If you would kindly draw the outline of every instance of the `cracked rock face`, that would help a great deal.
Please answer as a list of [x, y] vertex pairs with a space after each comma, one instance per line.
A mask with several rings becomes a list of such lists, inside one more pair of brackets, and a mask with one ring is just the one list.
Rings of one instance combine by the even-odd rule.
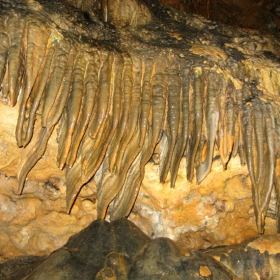
[[[219, 166], [226, 171], [237, 157], [241, 166], [246, 165], [246, 170], [241, 177], [233, 177], [223, 185], [225, 194], [233, 189], [235, 180], [252, 188], [253, 209], [244, 219], [249, 219], [254, 211], [258, 232], [263, 233], [272, 190], [279, 202], [279, 168], [277, 164], [279, 153], [279, 63], [280, 47], [276, 38], [264, 36], [254, 31], [238, 30], [177, 12], [152, 1], [123, 1], [93, 1], [88, 12], [60, 1], [2, 1], [0, 5], [0, 68], [1, 98], [4, 103], [17, 107], [11, 109], [18, 113], [15, 131], [16, 145], [21, 148], [21, 157], [3, 164], [2, 172], [13, 177], [12, 168], [17, 163], [18, 193], [24, 193], [25, 182], [47, 152], [55, 137], [57, 141], [56, 163], [61, 176], [65, 176], [67, 211], [74, 211], [75, 201], [83, 186], [89, 183], [96, 186], [97, 218], [105, 218], [108, 210], [111, 221], [129, 215], [137, 197], [145, 175], [145, 166], [156, 152], [159, 164], [157, 171], [160, 184], [178, 189], [181, 173], [180, 164], [184, 161], [184, 177], [198, 188], [191, 187], [183, 202], [182, 215], [178, 223], [180, 227], [187, 228], [186, 232], [213, 227], [218, 223], [212, 216], [215, 211], [230, 212], [234, 205], [216, 194], [208, 192], [205, 180], [209, 180], [209, 172]], [[45, 194], [54, 202], [60, 195], [58, 186], [44, 188]], [[196, 205], [195, 214], [202, 213], [203, 219], [186, 226], [194, 215], [188, 213], [190, 204]], [[83, 209], [93, 209], [89, 200], [83, 200]], [[213, 181], [213, 189], [219, 189], [219, 184]], [[172, 209], [168, 207], [167, 216], [172, 217]], [[41, 204], [40, 198], [34, 205]], [[197, 194], [202, 196], [202, 204]]]

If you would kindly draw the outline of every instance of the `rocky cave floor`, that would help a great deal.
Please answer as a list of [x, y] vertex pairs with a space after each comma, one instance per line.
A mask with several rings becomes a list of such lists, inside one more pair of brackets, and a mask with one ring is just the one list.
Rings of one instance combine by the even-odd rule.
[[172, 280], [179, 279], [271, 279], [279, 279], [280, 250], [280, 236], [261, 236], [252, 238], [237, 245], [216, 248], [198, 251], [191, 250], [182, 252], [169, 238], [157, 238], [152, 240], [127, 219], [124, 218], [110, 223], [103, 220], [96, 220], [79, 233], [71, 237], [65, 245], [48, 256], [35, 257], [37, 256], [18, 257], [5, 263], [0, 264], [0, 279], [32, 279], [36, 280], [47, 279], [137, 279], [168, 279]]

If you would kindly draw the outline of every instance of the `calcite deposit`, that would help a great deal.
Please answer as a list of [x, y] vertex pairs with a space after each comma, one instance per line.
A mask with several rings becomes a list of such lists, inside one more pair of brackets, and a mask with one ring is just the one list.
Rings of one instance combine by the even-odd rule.
[[[200, 249], [222, 245], [229, 245], [239, 243], [257, 234], [252, 200], [251, 183], [245, 166], [241, 166], [239, 156], [229, 162], [227, 170], [223, 170], [219, 157], [214, 160], [211, 172], [203, 182], [198, 186], [194, 183], [188, 182], [186, 178], [185, 159], [181, 161], [175, 188], [171, 188], [169, 175], [165, 184], [161, 184], [158, 179], [159, 169], [156, 153], [152, 160], [145, 166], [145, 176], [136, 201], [129, 218], [150, 237], [169, 237], [183, 249]], [[14, 108], [0, 104], [1, 119], [9, 115], [9, 121], [3, 123], [0, 130], [1, 147], [6, 147], [0, 149], [1, 166], [0, 191], [0, 213], [1, 229], [0, 250], [2, 258], [12, 258], [16, 256], [29, 254], [42, 255], [50, 253], [64, 245], [70, 236], [78, 232], [97, 218], [97, 191], [96, 186], [92, 180], [83, 187], [70, 214], [67, 213], [65, 201], [66, 196], [65, 173], [57, 168], [53, 156], [56, 152], [57, 146], [55, 135], [51, 137], [46, 153], [29, 174], [23, 194], [17, 195], [18, 181], [16, 177], [18, 164], [22, 159], [25, 151], [17, 147], [13, 134], [17, 115]], [[265, 226], [265, 234], [276, 234], [275, 196], [273, 192], [273, 198], [271, 202]]]
[[179, 12], [152, 1], [84, 1], [89, 5], [87, 9], [79, 7], [75, 1], [70, 1], [75, 7], [64, 1], [5, 1], [0, 2], [0, 35], [2, 42], [0, 50], [1, 116], [0, 148], [1, 158], [1, 212], [3, 237], [2, 256], [30, 253], [44, 254], [60, 246], [68, 237], [96, 218], [116, 220], [131, 213], [130, 218], [151, 236], [170, 236], [183, 247], [199, 248], [239, 242], [258, 233], [273, 233], [277, 230], [276, 222], [279, 218], [280, 176], [278, 163], [280, 130], [279, 103], [279, 67], [280, 43], [274, 36], [267, 37], [258, 32], [232, 28]]

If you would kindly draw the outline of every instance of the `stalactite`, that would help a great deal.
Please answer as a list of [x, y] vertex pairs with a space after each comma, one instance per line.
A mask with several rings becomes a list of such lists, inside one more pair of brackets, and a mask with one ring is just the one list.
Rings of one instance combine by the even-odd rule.
[[190, 127], [188, 146], [189, 152], [187, 159], [187, 177], [190, 182], [193, 178], [194, 174], [194, 169], [195, 159], [198, 147], [200, 142], [202, 126], [203, 118], [203, 98], [204, 86], [203, 71], [202, 67], [194, 68], [192, 75], [193, 75], [193, 93], [191, 98], [193, 99], [191, 102], [193, 105], [192, 109], [190, 106], [190, 115], [192, 115], [190, 122], [191, 129]]
[[20, 87], [22, 83], [22, 78], [24, 70], [24, 65], [23, 61], [24, 57], [24, 44], [22, 44], [23, 36], [23, 32], [25, 24], [25, 21], [22, 17], [15, 21], [14, 18], [9, 18], [7, 21], [7, 31], [10, 37], [11, 45], [9, 49], [9, 59], [8, 63], [9, 75], [9, 103], [13, 106], [16, 104]]
[[[253, 196], [256, 196], [255, 201], [253, 198], [255, 208], [257, 224], [258, 229], [259, 233], [264, 233], [264, 228], [265, 218], [270, 198], [273, 185], [273, 181], [275, 166], [275, 149], [276, 145], [275, 140], [275, 128], [274, 115], [273, 110], [270, 104], [262, 103], [262, 109], [264, 112], [264, 126], [263, 130], [264, 138], [264, 144], [260, 147], [259, 154], [259, 163], [260, 167], [258, 169], [259, 174], [259, 178], [258, 185], [256, 191], [253, 190]], [[262, 158], [264, 160], [261, 162]], [[263, 156], [261, 157], [261, 153]]]
[[[66, 70], [60, 86], [54, 101], [51, 107], [46, 120], [45, 125], [48, 128], [52, 127], [52, 126], [57, 124], [66, 105], [66, 104], [72, 83], [71, 84], [73, 73], [73, 66], [77, 55], [77, 51], [76, 47], [72, 46], [69, 52]], [[45, 101], [43, 105], [42, 103], [42, 108], [45, 103]], [[50, 66], [46, 66], [47, 69]], [[46, 90], [44, 94], [45, 96], [46, 94]], [[52, 61], [52, 59], [49, 60]], [[44, 74], [41, 75], [44, 76]]]
[[206, 154], [205, 159], [201, 161], [196, 170], [197, 185], [207, 176], [210, 171], [212, 162], [214, 146], [218, 127], [219, 116], [218, 99], [217, 79], [217, 75], [214, 71], [210, 71], [208, 80], [207, 95], [206, 108], [205, 106], [206, 114], [206, 144], [205, 142], [206, 150]]
[[188, 136], [189, 108], [189, 67], [185, 68], [188, 65], [183, 65], [184, 68], [180, 71], [181, 81], [180, 97], [181, 101], [181, 108], [179, 108], [181, 115], [181, 120], [179, 123], [179, 131], [171, 161], [170, 165], [171, 181], [171, 187], [175, 187], [175, 184], [179, 167], [180, 161], [184, 153], [186, 147]]
[[[26, 119], [27, 125], [26, 134], [24, 138], [24, 146], [28, 145], [32, 137], [33, 133], [33, 128], [36, 120], [37, 112], [48, 79], [51, 67], [51, 65], [55, 49], [56, 48], [52, 47], [51, 48], [52, 42], [49, 40], [46, 46], [46, 48], [45, 55], [41, 64], [41, 66], [34, 84], [31, 91], [29, 101], [29, 116], [27, 120]], [[53, 128], [51, 127], [57, 123], [58, 122], [56, 122], [51, 125], [48, 125], [48, 128]], [[44, 106], [43, 101], [41, 105], [42, 107]], [[63, 103], [60, 105], [64, 105]]]
[[8, 76], [9, 68], [8, 58], [10, 45], [10, 41], [6, 28], [6, 20], [3, 18], [1, 25], [2, 25], [3, 30], [1, 33], [1, 38], [3, 41], [1, 48], [0, 72], [1, 86], [1, 98], [4, 102], [8, 103]]
[[[153, 148], [150, 118], [152, 103], [152, 88], [151, 79], [153, 75], [154, 69], [153, 61], [151, 59], [143, 60], [142, 58], [142, 78], [143, 80], [141, 88], [142, 95], [141, 102], [141, 111], [139, 121], [139, 126], [140, 132], [138, 144], [140, 148], [140, 151], [129, 169], [124, 185], [113, 202], [110, 210], [111, 220], [115, 220], [119, 218], [124, 216], [128, 216], [137, 197], [138, 192], [142, 181], [144, 176], [144, 168], [146, 163], [150, 158], [153, 152]], [[124, 160], [125, 162], [127, 157], [131, 157], [127, 151], [127, 156], [125, 155]], [[132, 147], [131, 152], [136, 149]]]
[[60, 47], [56, 49], [52, 62], [50, 72], [50, 76], [47, 83], [45, 87], [45, 91], [44, 93], [45, 97], [42, 114], [42, 127], [47, 127], [47, 123], [50, 123], [50, 112], [54, 104], [57, 97], [59, 98], [59, 92], [62, 85], [65, 74], [67, 67], [68, 61], [68, 57], [71, 56], [71, 50], [70, 52], [71, 47], [70, 43], [66, 40], [62, 40], [60, 43]]
[[[130, 94], [131, 98], [129, 113], [129, 117], [126, 128], [120, 143], [118, 154], [116, 158], [115, 173], [120, 173], [122, 168], [125, 170], [128, 169], [123, 166], [131, 163], [130, 162], [131, 158], [129, 156], [125, 160], [124, 154], [128, 149], [129, 144], [135, 139], [134, 133], [140, 135], [140, 129], [136, 130], [138, 126], [138, 121], [140, 112], [141, 96], [141, 87], [140, 89], [142, 66], [141, 59], [136, 56], [132, 61], [131, 76], [132, 86]], [[137, 139], [135, 145], [132, 145], [132, 149], [137, 149], [136, 144], [137, 146], [139, 141]], [[131, 157], [134, 158], [134, 156]]]
[[161, 157], [160, 172], [160, 180], [163, 184], [165, 182], [170, 166], [173, 152], [175, 148], [176, 142], [177, 137], [178, 139], [179, 128], [181, 120], [181, 104], [182, 100], [180, 96], [181, 88], [181, 81], [178, 75], [179, 71], [176, 61], [171, 61], [175, 59], [171, 57], [168, 62], [169, 67], [167, 75], [166, 73], [167, 79], [167, 112], [166, 125], [165, 123], [164, 133], [166, 134], [167, 140], [166, 147], [164, 147], [163, 152]]
[[[2, 17], [0, 21], [0, 37], [1, 41], [0, 50], [0, 80], [1, 86], [5, 74], [6, 72], [6, 66], [7, 62], [8, 52], [10, 46], [10, 42], [9, 37], [7, 33], [6, 26], [6, 17]], [[4, 98], [3, 93], [1, 93], [1, 97], [3, 101]]]
[[106, 53], [102, 53], [101, 56], [101, 66], [99, 76], [99, 105], [97, 113], [97, 117], [92, 125], [92, 129], [90, 135], [93, 139], [96, 138], [97, 135], [99, 131], [103, 127], [102, 125], [104, 122], [105, 117], [106, 119], [108, 109], [110, 102], [110, 79], [111, 69], [113, 61], [112, 60], [113, 58], [111, 54]]
[[53, 131], [53, 127], [52, 129], [43, 128], [45, 129], [42, 129], [39, 137], [36, 143], [32, 148], [30, 152], [28, 153], [26, 161], [23, 166], [19, 169], [18, 176], [19, 184], [18, 193], [20, 194], [22, 193], [27, 175], [37, 162], [43, 155], [46, 149], [48, 141]]
[[82, 104], [82, 108], [79, 115], [77, 122], [77, 127], [74, 132], [73, 137], [71, 148], [69, 155], [67, 159], [67, 165], [72, 167], [76, 159], [79, 147], [82, 140], [89, 124], [90, 119], [92, 115], [94, 106], [97, 107], [96, 99], [98, 88], [98, 83], [99, 55], [96, 53], [92, 53], [87, 56], [88, 62], [86, 68], [84, 83], [84, 92]]
[[227, 164], [231, 156], [234, 140], [234, 122], [235, 124], [234, 115], [233, 98], [232, 94], [233, 88], [231, 81], [228, 81], [227, 84], [226, 89], [224, 93], [225, 94], [224, 98], [224, 104], [221, 105], [224, 106], [220, 109], [224, 112], [221, 113], [222, 117], [221, 122], [221, 126], [219, 129], [220, 143], [219, 148], [221, 159], [223, 163], [224, 169], [226, 169]]
[[[274, 112], [279, 105], [266, 92], [261, 83], [261, 75], [249, 64], [246, 51], [242, 52], [243, 46], [234, 52], [224, 44], [219, 49], [213, 37], [218, 30], [213, 31], [206, 46], [198, 37], [193, 41], [188, 38], [197, 35], [192, 28], [181, 28], [178, 34], [173, 31], [180, 25], [186, 27], [186, 22], [182, 14], [173, 22], [170, 14], [170, 26], [163, 28], [161, 21], [153, 20], [159, 16], [149, 12], [155, 8], [147, 2], [132, 1], [136, 13], [127, 15], [132, 10], [121, 0], [115, 8], [124, 7], [126, 12], [119, 15], [112, 5], [101, 5], [101, 10], [97, 21], [84, 24], [83, 20], [69, 28], [54, 17], [48, 6], [48, 12], [52, 22], [45, 18], [44, 8], [47, 3], [39, 3], [33, 14], [23, 13], [18, 18], [13, 7], [0, 9], [0, 66], [1, 100], [13, 106], [18, 102], [19, 112], [16, 130], [16, 139], [19, 147], [27, 147], [32, 140], [35, 123], [39, 124], [40, 136], [30, 150], [18, 173], [20, 194], [23, 189], [25, 180], [30, 170], [43, 155], [53, 130], [58, 127], [58, 148], [57, 163], [59, 168], [66, 168], [67, 208], [69, 212], [81, 188], [94, 178], [98, 186], [97, 199], [98, 218], [105, 218], [108, 206], [112, 221], [130, 214], [144, 176], [145, 165], [153, 155], [156, 145], [160, 145], [160, 182], [166, 182], [170, 171], [171, 187], [175, 187], [181, 157], [186, 156], [186, 177], [191, 182], [196, 172], [196, 181], [199, 185], [211, 170], [214, 146], [218, 147], [221, 163], [225, 170], [230, 159], [238, 154], [242, 165], [247, 164], [252, 184], [254, 205], [258, 230], [262, 234], [268, 204], [273, 183], [276, 156], [279, 156], [279, 138], [276, 125], [279, 118]], [[279, 205], [279, 175], [276, 174], [275, 184]], [[77, 10], [70, 10], [78, 19], [80, 15]], [[27, 7], [23, 3], [21, 9], [30, 9], [33, 5]], [[159, 8], [162, 17], [167, 15]]]
[[125, 56], [124, 59], [123, 73], [122, 80], [122, 90], [123, 94], [122, 99], [122, 111], [120, 122], [117, 128], [116, 134], [115, 134], [111, 144], [109, 148], [110, 160], [109, 159], [110, 172], [115, 172], [117, 157], [119, 152], [121, 140], [123, 137], [124, 133], [127, 128], [127, 124], [129, 116], [130, 105], [131, 101], [132, 81], [132, 68], [131, 59]]
[[83, 92], [83, 88], [84, 76], [86, 64], [84, 51], [81, 50], [77, 57], [73, 71], [73, 80], [66, 106], [65, 105], [66, 115], [66, 128], [65, 126], [66, 131], [64, 139], [62, 140], [63, 144], [63, 148], [59, 152], [59, 166], [62, 170], [66, 162], [72, 142], [72, 138], [77, 121], [78, 117], [81, 107]]
[[[48, 37], [48, 33], [36, 22], [30, 22], [26, 23], [24, 32], [26, 33], [25, 37], [26, 42], [24, 75], [23, 92], [21, 100], [21, 108], [18, 121], [17, 139], [19, 146], [26, 146], [31, 138], [30, 135], [31, 132], [28, 133], [28, 122], [30, 115], [30, 99], [32, 98], [31, 94], [41, 67], [42, 62], [45, 55], [46, 46]], [[37, 39], [33, 34], [38, 34], [42, 33], [42, 38], [37, 35]], [[56, 88], [52, 95], [56, 96]], [[52, 76], [52, 81], [54, 78]]]

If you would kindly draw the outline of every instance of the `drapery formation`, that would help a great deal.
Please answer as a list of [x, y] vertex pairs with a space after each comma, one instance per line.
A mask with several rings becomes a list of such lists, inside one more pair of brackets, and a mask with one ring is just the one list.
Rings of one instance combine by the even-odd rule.
[[83, 185], [94, 179], [98, 187], [98, 218], [104, 218], [109, 204], [111, 220], [129, 215], [144, 176], [144, 168], [159, 142], [160, 150], [160, 181], [164, 183], [170, 171], [171, 187], [175, 187], [177, 172], [182, 156], [186, 157], [186, 176], [190, 182], [195, 178], [198, 185], [210, 172], [213, 156], [216, 149], [225, 170], [230, 159], [238, 154], [242, 164], [247, 164], [251, 180], [256, 219], [259, 232], [263, 232], [265, 217], [273, 185], [280, 194], [275, 162], [278, 155], [280, 131], [279, 120], [279, 42], [275, 39], [268, 39], [253, 31], [236, 30], [177, 12], [152, 1], [93, 1], [90, 11], [83, 11], [61, 1], [3, 1], [0, 5], [0, 68], [1, 100], [12, 106], [19, 102], [19, 113], [15, 135], [19, 147], [26, 147], [32, 138], [35, 121], [41, 124], [41, 132], [36, 144], [30, 151], [25, 162], [18, 170], [19, 193], [23, 192], [24, 182], [29, 172], [43, 155], [53, 130], [58, 129], [58, 144], [57, 163], [59, 168], [66, 168], [67, 208], [69, 212], [75, 199]]

